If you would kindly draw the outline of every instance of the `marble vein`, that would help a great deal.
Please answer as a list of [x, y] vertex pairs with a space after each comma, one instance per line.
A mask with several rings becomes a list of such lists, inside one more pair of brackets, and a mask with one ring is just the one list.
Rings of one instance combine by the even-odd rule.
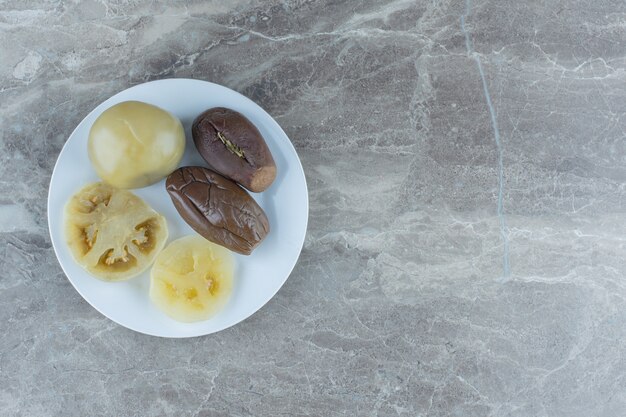
[[508, 232], [503, 204], [504, 181], [503, 153], [499, 127], [498, 129], [497, 113], [491, 99], [484, 70], [480, 58], [474, 52], [470, 35], [466, 27], [466, 19], [470, 16], [472, 3], [472, 0], [465, 0], [465, 10], [460, 19], [462, 32], [464, 36], [467, 53], [476, 63], [480, 77], [487, 106], [489, 111], [494, 138], [498, 155], [498, 182], [497, 205], [497, 212], [500, 223], [500, 230], [503, 246], [503, 265], [502, 278], [508, 279], [510, 275], [510, 261]]

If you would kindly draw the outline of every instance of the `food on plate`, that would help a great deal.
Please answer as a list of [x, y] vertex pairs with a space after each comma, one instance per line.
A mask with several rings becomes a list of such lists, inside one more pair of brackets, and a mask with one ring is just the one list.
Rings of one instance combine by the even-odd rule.
[[185, 134], [180, 120], [170, 113], [153, 105], [137, 101], [127, 101], [112, 106], [103, 112], [92, 125], [88, 140], [88, 154], [96, 173], [105, 182], [113, 186], [126, 189], [144, 187], [160, 180], [176, 169], [183, 155], [185, 146]]
[[166, 183], [166, 188], [176, 208], [185, 221], [198, 233], [205, 238], [211, 241], [241, 254], [248, 255], [259, 245], [269, 232], [269, 222], [263, 210], [248, 193], [233, 182], [208, 169], [200, 167], [181, 167], [168, 176]]
[[184, 322], [192, 322], [206, 320], [222, 309], [229, 299], [232, 292], [233, 283], [234, 263], [232, 253], [222, 247], [210, 242], [200, 236], [194, 235], [181, 238], [169, 244], [157, 257], [151, 271], [150, 298], [155, 305], [173, 319]]
[[147, 269], [164, 245], [168, 235], [167, 224], [165, 219], [140, 198], [129, 191], [117, 189], [101, 182], [96, 182], [84, 187], [71, 197], [66, 205], [64, 222], [66, 241], [76, 262], [94, 276], [105, 281], [119, 281], [129, 279]]
[[192, 133], [194, 142], [199, 152], [213, 170], [234, 181], [253, 192], [261, 192], [268, 188], [276, 178], [276, 166], [271, 153], [259, 130], [244, 116], [236, 111], [225, 108], [212, 108], [199, 115], [192, 124]]

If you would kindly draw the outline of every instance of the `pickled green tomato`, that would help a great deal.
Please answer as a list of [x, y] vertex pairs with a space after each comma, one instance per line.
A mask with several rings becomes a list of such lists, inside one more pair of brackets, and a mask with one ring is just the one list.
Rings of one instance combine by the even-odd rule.
[[89, 157], [96, 172], [103, 181], [115, 187], [125, 189], [145, 187], [162, 179], [176, 169], [183, 155], [185, 146], [185, 134], [180, 120], [170, 113], [153, 105], [136, 101], [127, 101], [115, 105], [104, 111], [96, 120], [89, 131], [88, 150]]

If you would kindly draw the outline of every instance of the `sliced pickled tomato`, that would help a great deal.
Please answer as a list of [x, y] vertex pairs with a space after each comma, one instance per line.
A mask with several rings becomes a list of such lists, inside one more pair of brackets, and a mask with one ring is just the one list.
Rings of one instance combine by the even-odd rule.
[[76, 262], [97, 278], [108, 281], [117, 281], [129, 279], [142, 272], [151, 265], [159, 251], [163, 248], [168, 235], [166, 220], [140, 198], [129, 191], [116, 189], [99, 181], [86, 186], [80, 190], [68, 201], [65, 211], [65, 228], [67, 243]]
[[194, 235], [181, 238], [169, 244], [157, 257], [151, 271], [150, 298], [155, 305], [173, 319], [184, 322], [194, 322], [208, 319], [222, 309], [228, 301], [232, 292], [234, 268], [234, 258], [230, 251], [199, 236]]

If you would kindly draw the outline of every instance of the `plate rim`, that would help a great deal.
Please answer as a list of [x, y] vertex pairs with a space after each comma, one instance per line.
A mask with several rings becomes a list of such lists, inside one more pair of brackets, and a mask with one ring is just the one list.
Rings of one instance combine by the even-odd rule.
[[[291, 275], [301, 255], [308, 229], [309, 211], [310, 213], [308, 186], [304, 169], [300, 157], [291, 140], [271, 114], [258, 104], [241, 93], [226, 86], [205, 80], [188, 78], [165, 78], [137, 84], [118, 91], [95, 106], [75, 127], [66, 139], [58, 155], [53, 168], [48, 185], [47, 201], [46, 208], [47, 213], [46, 217], [50, 239], [57, 262], [63, 272], [66, 279], [84, 300], [101, 315], [120, 326], [138, 333], [150, 336], [171, 339], [179, 339], [201, 337], [216, 333], [237, 325], [248, 319], [264, 307], [268, 302], [274, 298]], [[93, 304], [81, 291], [69, 276], [61, 261], [51, 226], [51, 188], [61, 157], [66, 150], [69, 142], [79, 128], [90, 116], [111, 99], [126, 91], [150, 84], [159, 84], [172, 82], [198, 83], [229, 90], [241, 99], [261, 109], [269, 118], [269, 122], [288, 139], [288, 145], [296, 156], [298, 172], [301, 176], [304, 187], [304, 202], [306, 209], [306, 214], [303, 227], [304, 231], [298, 246], [298, 255], [294, 257], [289, 266], [289, 271], [282, 282], [268, 299], [263, 302], [258, 308], [234, 323], [220, 327], [211, 331], [186, 335], [182, 334], [172, 335], [167, 335], [155, 333], [124, 324], [110, 317]]]

